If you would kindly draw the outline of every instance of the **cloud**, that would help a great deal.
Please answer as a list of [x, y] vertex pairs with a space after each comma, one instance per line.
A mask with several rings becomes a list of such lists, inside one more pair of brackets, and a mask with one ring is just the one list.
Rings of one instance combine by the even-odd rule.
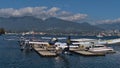
[[98, 21], [96, 22], [99, 24], [103, 24], [104, 23], [108, 24], [112, 23], [116, 23], [120, 22], [120, 18], [116, 18], [118, 19], [112, 19], [114, 20], [109, 19]]
[[16, 11], [12, 8], [7, 8], [9, 9], [0, 9], [0, 16], [3, 17], [7, 17], [12, 16], [14, 11]]
[[60, 8], [54, 7], [50, 9], [47, 11], [48, 16], [49, 15], [52, 16], [56, 16], [58, 11], [60, 10]]
[[85, 19], [88, 15], [86, 14], [70, 14], [72, 15], [60, 17], [61, 19], [73, 21], [77, 21]]
[[38, 18], [45, 19], [51, 17], [55, 17], [66, 20], [73, 21], [78, 21], [84, 19], [88, 16], [87, 14], [73, 13], [66, 11], [64, 11], [57, 7], [55, 7], [49, 8], [44, 6], [42, 7], [27, 7], [18, 9], [10, 8], [0, 9], [0, 17], [12, 17], [10, 16], [15, 17], [29, 16], [33, 16]]

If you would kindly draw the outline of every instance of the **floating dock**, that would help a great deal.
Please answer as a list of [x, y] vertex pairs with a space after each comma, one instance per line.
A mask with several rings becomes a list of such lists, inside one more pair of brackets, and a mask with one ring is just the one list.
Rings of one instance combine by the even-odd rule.
[[70, 49], [71, 52], [85, 56], [105, 56], [105, 53], [93, 53], [88, 51], [75, 49]]
[[51, 51], [44, 48], [39, 47], [39, 45], [33, 45], [33, 49], [40, 55], [44, 57], [56, 57], [58, 55], [56, 53]]

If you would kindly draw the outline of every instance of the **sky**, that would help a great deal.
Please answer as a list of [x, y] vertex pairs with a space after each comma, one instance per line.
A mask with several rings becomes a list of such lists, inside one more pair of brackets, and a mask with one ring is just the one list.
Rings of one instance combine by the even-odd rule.
[[66, 20], [75, 21], [79, 22], [83, 20], [85, 21], [85, 20], [89, 22], [96, 23], [109, 23], [120, 22], [120, 7], [119, 9], [120, 4], [120, 0], [0, 0], [0, 17], [18, 16], [33, 16], [44, 19], [51, 17], [56, 17]]

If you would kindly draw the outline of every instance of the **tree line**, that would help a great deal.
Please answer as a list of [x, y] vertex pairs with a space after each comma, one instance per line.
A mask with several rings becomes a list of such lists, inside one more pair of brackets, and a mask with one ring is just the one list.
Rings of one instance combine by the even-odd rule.
[[5, 32], [4, 28], [0, 28], [0, 34], [5, 34]]

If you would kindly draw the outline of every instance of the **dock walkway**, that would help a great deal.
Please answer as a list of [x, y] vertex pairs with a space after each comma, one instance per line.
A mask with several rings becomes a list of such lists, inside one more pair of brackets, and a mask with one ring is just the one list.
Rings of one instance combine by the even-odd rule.
[[51, 51], [44, 48], [39, 47], [39, 45], [33, 45], [33, 49], [40, 55], [46, 57], [56, 57], [58, 55], [56, 53]]

